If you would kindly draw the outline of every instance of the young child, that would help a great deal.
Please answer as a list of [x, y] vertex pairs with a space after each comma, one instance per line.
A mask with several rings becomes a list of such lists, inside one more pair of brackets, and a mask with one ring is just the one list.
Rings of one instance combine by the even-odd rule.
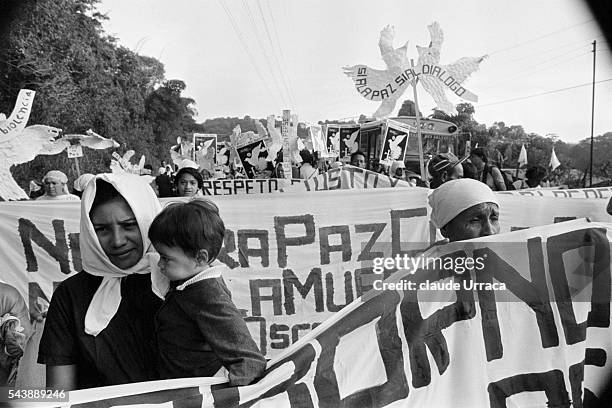
[[219, 263], [211, 265], [219, 253], [225, 233], [225, 228], [216, 205], [202, 198], [195, 198], [188, 202], [172, 204], [164, 209], [154, 220], [149, 229], [149, 238], [160, 256], [158, 265], [161, 271], [170, 281], [170, 288], [156, 316], [156, 334], [158, 343], [160, 372], [161, 378], [206, 377], [215, 375], [222, 366], [228, 371], [230, 385], [237, 386], [250, 384], [262, 375], [266, 366], [266, 361], [255, 344], [240, 313], [232, 301], [230, 293], [221, 275], [226, 266]]

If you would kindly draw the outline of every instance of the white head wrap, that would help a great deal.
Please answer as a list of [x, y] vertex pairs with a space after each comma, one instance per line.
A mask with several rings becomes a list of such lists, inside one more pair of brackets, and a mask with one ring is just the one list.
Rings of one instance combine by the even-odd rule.
[[64, 184], [66, 184], [68, 180], [66, 174], [58, 170], [52, 170], [45, 174], [45, 175], [42, 180], [43, 182], [47, 179], [53, 179], [58, 181]]
[[127, 202], [134, 214], [140, 230], [143, 243], [143, 256], [135, 265], [128, 269], [120, 269], [112, 263], [101, 247], [89, 215], [96, 193], [96, 182], [89, 182], [82, 196], [81, 207], [80, 234], [80, 246], [83, 269], [90, 274], [103, 277], [103, 280], [93, 297], [85, 317], [85, 332], [96, 337], [108, 324], [117, 311], [121, 301], [121, 278], [135, 273], [142, 274], [150, 273], [149, 260], [148, 254], [154, 250], [148, 238], [148, 230], [154, 218], [161, 210], [161, 206], [152, 188], [138, 176], [127, 173], [115, 174], [106, 173], [94, 176], [95, 180], [103, 180], [112, 185]]
[[85, 173], [80, 176], [76, 179], [75, 180], [73, 184], [74, 189], [78, 191], [83, 192], [89, 181], [94, 178], [94, 175], [89, 173]]
[[494, 203], [499, 205], [496, 194], [485, 184], [477, 180], [464, 178], [446, 182], [432, 192], [429, 197], [429, 203], [432, 209], [431, 219], [434, 225], [438, 228], [442, 228], [463, 211], [475, 205], [488, 202]]

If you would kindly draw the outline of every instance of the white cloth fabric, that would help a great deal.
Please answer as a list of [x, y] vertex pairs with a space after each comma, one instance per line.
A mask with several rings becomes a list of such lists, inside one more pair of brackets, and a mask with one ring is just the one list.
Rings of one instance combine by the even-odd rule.
[[485, 184], [477, 180], [467, 179], [459, 179], [446, 182], [436, 189], [431, 192], [429, 196], [429, 203], [432, 209], [431, 221], [438, 229], [443, 227], [463, 211], [475, 205], [488, 202], [494, 203], [499, 205], [496, 194]]
[[36, 197], [36, 201], [67, 201], [78, 201], [80, 200], [78, 196], [68, 193], [56, 196], [43, 195], [37, 198]]
[[89, 182], [82, 196], [80, 227], [80, 246], [83, 269], [90, 274], [103, 277], [103, 281], [93, 297], [85, 317], [85, 332], [96, 337], [108, 324], [117, 311], [121, 301], [121, 278], [135, 273], [142, 274], [150, 273], [149, 260], [145, 254], [155, 250], [148, 239], [148, 229], [154, 218], [161, 211], [161, 206], [153, 190], [141, 177], [127, 173], [117, 174], [104, 173], [96, 175], [95, 180], [103, 180], [111, 184], [124, 198], [132, 210], [139, 225], [143, 243], [143, 256], [137, 264], [128, 269], [124, 270], [117, 267], [112, 263], [101, 247], [90, 219], [89, 215], [96, 193], [96, 182]]
[[85, 173], [80, 176], [76, 179], [75, 180], [73, 184], [74, 189], [78, 191], [83, 192], [89, 181], [94, 178], [94, 175], [89, 173]]

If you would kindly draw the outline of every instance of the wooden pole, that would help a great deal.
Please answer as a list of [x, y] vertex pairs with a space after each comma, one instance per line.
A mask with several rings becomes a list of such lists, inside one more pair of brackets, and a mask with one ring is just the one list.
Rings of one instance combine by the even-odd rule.
[[[415, 115], [417, 132], [417, 136], [419, 152], [420, 172], [421, 176], [421, 180], [426, 183], [427, 182], [426, 177], [424, 161], [423, 147], [421, 130], [420, 125], [420, 114], [416, 87], [418, 80], [418, 76], [412, 83], [414, 97], [415, 109]], [[414, 61], [415, 60], [411, 59], [411, 68], [414, 68]]]
[[78, 158], [76, 157], [73, 159], [75, 160], [75, 164], [77, 175], [77, 177], [80, 177], [81, 174], [79, 165]]
[[[596, 40], [594, 40], [592, 44], [593, 46], [593, 65], [592, 88], [592, 104], [591, 127], [591, 135], [590, 158], [590, 178], [589, 187], [591, 187], [593, 183], [593, 157], [594, 135], [594, 115], [595, 93], [595, 71], [596, 65], [595, 67], [596, 57]], [[586, 178], [585, 183], [586, 185]]]

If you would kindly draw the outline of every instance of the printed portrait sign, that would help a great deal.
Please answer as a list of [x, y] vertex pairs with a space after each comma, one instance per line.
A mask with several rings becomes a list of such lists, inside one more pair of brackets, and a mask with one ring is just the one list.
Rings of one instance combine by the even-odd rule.
[[351, 154], [359, 149], [359, 144], [360, 126], [356, 125], [349, 126], [341, 126], [339, 131], [340, 133], [340, 157], [346, 157], [351, 155]]
[[193, 138], [193, 150], [192, 157], [195, 162], [199, 165], [200, 169], [205, 169], [209, 171], [213, 171], [216, 162], [217, 144], [217, 134], [204, 134], [194, 133]]
[[326, 141], [326, 152], [321, 156], [331, 158], [338, 157], [340, 153], [340, 127], [337, 125], [325, 125], [324, 129]]
[[404, 161], [407, 143], [408, 142], [409, 130], [395, 125], [391, 123], [388, 123], [383, 142], [381, 152], [379, 159], [381, 163], [390, 166], [393, 161]]
[[244, 169], [248, 178], [254, 179], [264, 171], [266, 170], [268, 162], [267, 157], [268, 152], [264, 141], [260, 140], [241, 147], [237, 148], [238, 155]]

